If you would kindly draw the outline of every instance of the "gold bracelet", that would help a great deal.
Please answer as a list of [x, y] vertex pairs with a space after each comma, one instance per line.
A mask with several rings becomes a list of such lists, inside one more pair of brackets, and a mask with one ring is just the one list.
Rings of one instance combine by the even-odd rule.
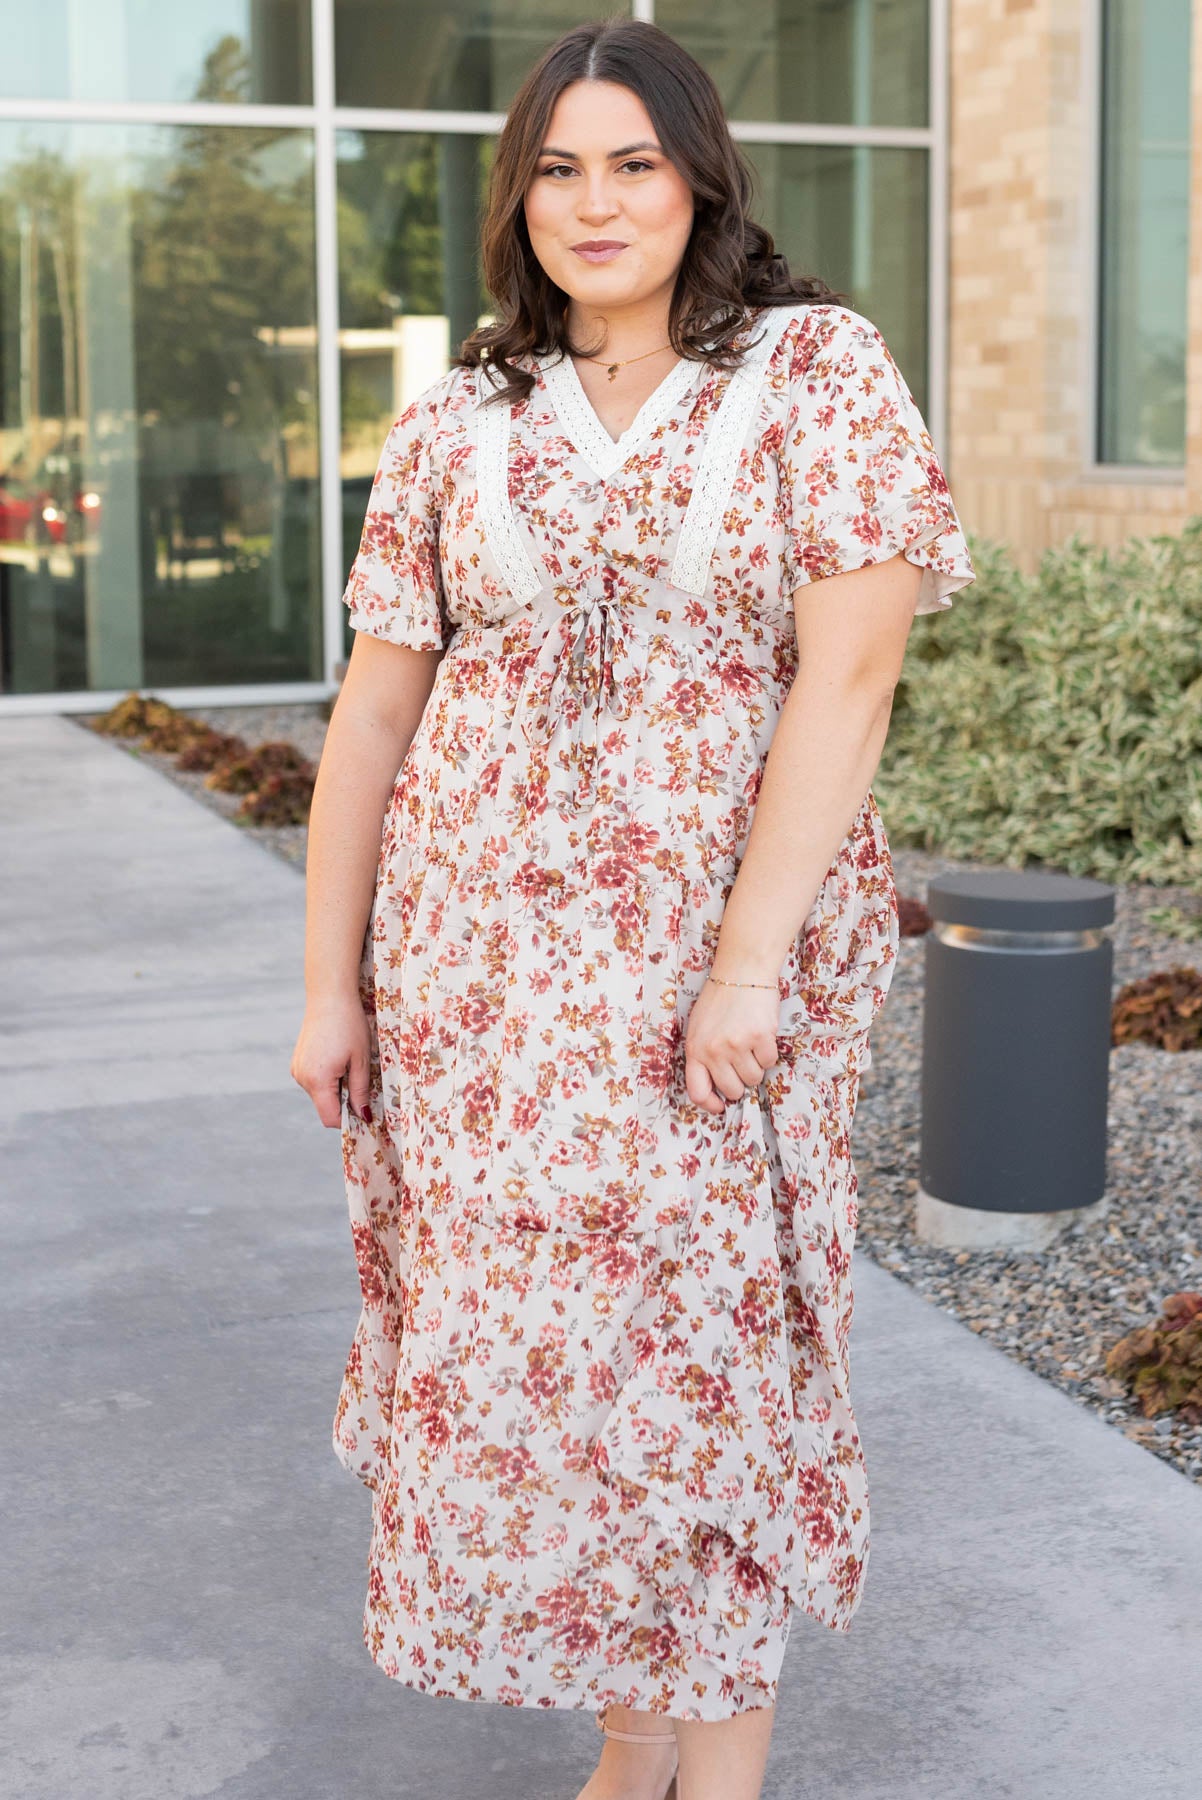
[[708, 979], [720, 985], [724, 985], [744, 987], [770, 988], [774, 991], [778, 991], [778, 983], [774, 982], [770, 984], [750, 982], [731, 982], [715, 977], [711, 974]]

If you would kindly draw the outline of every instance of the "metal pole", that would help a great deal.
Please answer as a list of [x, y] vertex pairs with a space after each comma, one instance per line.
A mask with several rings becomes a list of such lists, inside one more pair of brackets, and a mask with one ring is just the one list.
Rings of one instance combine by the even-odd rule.
[[337, 685], [336, 665], [343, 660], [343, 609], [341, 603], [345, 575], [342, 546], [341, 423], [336, 162], [334, 36], [334, 0], [312, 0], [312, 63], [313, 67], [315, 216], [320, 493], [323, 679], [330, 691]]

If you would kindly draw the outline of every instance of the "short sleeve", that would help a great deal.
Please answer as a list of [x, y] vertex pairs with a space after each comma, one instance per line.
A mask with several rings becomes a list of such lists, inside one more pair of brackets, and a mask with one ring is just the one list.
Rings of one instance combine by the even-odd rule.
[[[781, 500], [785, 529], [784, 567], [790, 595], [799, 586], [903, 554], [924, 571], [915, 612], [926, 613], [949, 609], [952, 595], [976, 579], [962, 527], [922, 415], [879, 330], [865, 317], [849, 309], [811, 309], [809, 319], [821, 321], [814, 332], [800, 334], [794, 345], [780, 458]], [[829, 311], [833, 326], [821, 317]]]
[[343, 597], [353, 629], [417, 650], [437, 650], [446, 646], [450, 633], [440, 569], [439, 539], [441, 479], [436, 466], [434, 443], [453, 371], [412, 400], [389, 432], [381, 454], [372, 487], [359, 546]]

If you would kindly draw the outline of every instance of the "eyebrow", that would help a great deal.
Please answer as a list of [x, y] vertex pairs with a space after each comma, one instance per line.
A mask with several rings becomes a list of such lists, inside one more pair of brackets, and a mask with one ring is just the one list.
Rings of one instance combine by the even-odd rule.
[[[641, 141], [607, 153], [609, 159], [624, 157], [636, 151], [645, 149], [659, 152], [661, 148], [658, 144], [650, 141]], [[567, 157], [573, 160], [580, 160], [578, 153], [550, 146], [543, 146], [539, 153], [541, 155], [551, 155]]]

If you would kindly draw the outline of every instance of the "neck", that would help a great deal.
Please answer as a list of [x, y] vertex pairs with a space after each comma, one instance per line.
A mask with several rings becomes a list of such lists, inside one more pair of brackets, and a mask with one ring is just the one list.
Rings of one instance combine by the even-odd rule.
[[668, 325], [672, 284], [667, 289], [625, 305], [601, 307], [570, 299], [564, 320], [570, 341], [580, 346], [583, 354], [623, 360], [670, 346]]

